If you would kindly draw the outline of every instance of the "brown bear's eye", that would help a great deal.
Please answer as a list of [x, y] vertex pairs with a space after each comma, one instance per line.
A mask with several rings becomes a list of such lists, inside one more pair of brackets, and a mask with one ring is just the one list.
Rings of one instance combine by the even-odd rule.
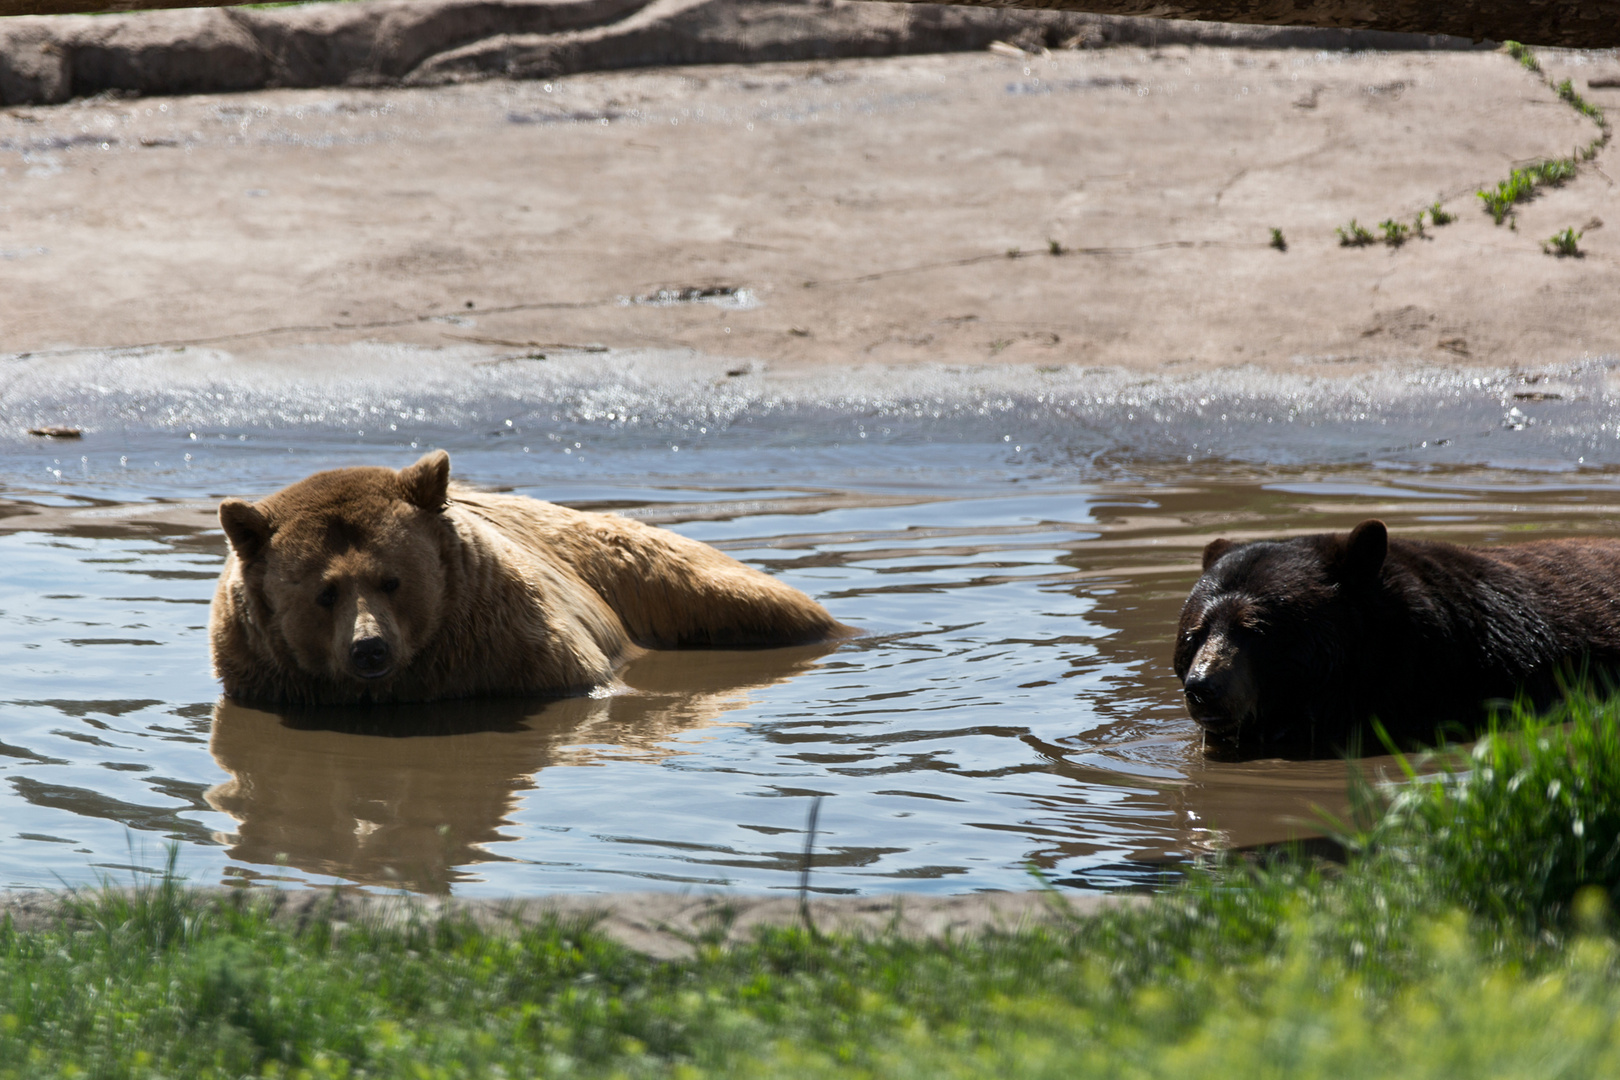
[[330, 608], [334, 606], [337, 598], [337, 590], [335, 585], [328, 585], [319, 593], [315, 599], [317, 604], [326, 608]]
[[390, 594], [396, 591], [400, 585], [399, 579], [390, 577], [381, 582], [380, 587], [381, 591], [386, 594]]

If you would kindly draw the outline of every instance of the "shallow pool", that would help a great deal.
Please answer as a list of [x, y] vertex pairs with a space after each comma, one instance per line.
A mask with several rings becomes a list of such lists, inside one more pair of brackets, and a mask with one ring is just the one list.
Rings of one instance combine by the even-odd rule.
[[[596, 357], [517, 374], [481, 355], [433, 355], [403, 384], [335, 364], [293, 378], [230, 370], [227, 357], [67, 357], [47, 373], [18, 358], [0, 405], [12, 428], [73, 421], [83, 439], [0, 438], [0, 886], [41, 886], [152, 872], [176, 841], [183, 873], [198, 883], [333, 885], [491, 895], [656, 888], [796, 889], [812, 800], [822, 795], [811, 887], [843, 892], [1011, 890], [1033, 886], [1032, 867], [1059, 885], [1096, 890], [1154, 885], [1195, 854], [1316, 832], [1321, 811], [1343, 811], [1342, 762], [1217, 761], [1205, 756], [1169, 668], [1169, 640], [1202, 545], [1213, 537], [1335, 529], [1378, 515], [1400, 533], [1482, 542], [1613, 531], [1620, 513], [1604, 368], [1589, 399], [1514, 397], [1513, 383], [1415, 392], [1375, 421], [1332, 415], [1321, 390], [1302, 385], [1227, 403], [1213, 387], [1112, 388], [1114, 418], [1100, 389], [1085, 406], [1084, 375], [1025, 372], [996, 383], [943, 373], [910, 397], [878, 379], [750, 389], [700, 358]], [[225, 550], [210, 509], [221, 495], [261, 495], [320, 467], [357, 462], [404, 465], [431, 446], [447, 446], [460, 479], [643, 518], [708, 542], [811, 593], [865, 636], [834, 648], [652, 654], [627, 666], [617, 693], [587, 700], [466, 702], [355, 713], [278, 714], [221, 702], [207, 657], [207, 605]]]

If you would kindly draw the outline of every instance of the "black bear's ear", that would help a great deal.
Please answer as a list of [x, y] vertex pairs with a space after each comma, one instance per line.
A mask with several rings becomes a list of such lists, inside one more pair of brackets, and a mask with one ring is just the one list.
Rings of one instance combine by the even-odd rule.
[[1202, 569], [1207, 572], [1219, 559], [1236, 545], [1233, 541], [1225, 538], [1219, 538], [1209, 543], [1204, 549], [1202, 559]]
[[233, 550], [243, 562], [249, 562], [258, 557], [269, 542], [272, 528], [267, 518], [255, 505], [239, 499], [226, 499], [219, 506], [219, 519]]
[[1349, 535], [1345, 555], [1346, 577], [1375, 577], [1381, 569], [1388, 553], [1388, 535], [1385, 523], [1377, 519], [1369, 519], [1356, 526]]
[[412, 465], [399, 471], [399, 479], [405, 500], [423, 509], [436, 513], [446, 508], [449, 472], [449, 455], [443, 450], [436, 450], [425, 455]]

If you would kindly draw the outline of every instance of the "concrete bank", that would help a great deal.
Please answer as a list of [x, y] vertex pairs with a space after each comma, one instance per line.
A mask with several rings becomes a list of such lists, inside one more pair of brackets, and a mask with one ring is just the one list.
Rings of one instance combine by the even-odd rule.
[[[919, 363], [1107, 367], [1174, 377], [1237, 365], [1326, 377], [1393, 364], [1469, 368], [1535, 367], [1620, 353], [1620, 189], [1611, 146], [1496, 224], [1476, 196], [1521, 165], [1590, 146], [1603, 131], [1505, 53], [1363, 52], [1125, 45], [1037, 54], [967, 54], [654, 69], [422, 88], [285, 89], [159, 99], [100, 99], [0, 110], [0, 354], [66, 349], [210, 346], [242, 362], [213, 365], [218, 378], [246, 378], [250, 363], [332, 365], [332, 348], [360, 343], [482, 349], [515, 362], [570, 347], [695, 350], [748, 373]], [[1614, 116], [1620, 108], [1620, 60], [1611, 54], [1545, 53], [1542, 66]], [[1336, 229], [1407, 224], [1437, 201], [1456, 219], [1398, 245], [1341, 246]], [[1581, 234], [1575, 257], [1549, 255], [1545, 241], [1563, 228]]]
[[188, 9], [102, 16], [23, 17], [0, 21], [0, 105], [53, 103], [110, 91], [150, 95], [240, 91], [277, 87], [431, 85], [493, 77], [550, 78], [582, 72], [656, 66], [869, 57], [982, 49], [1000, 39], [1033, 49], [1116, 44], [1207, 44], [1267, 48], [1365, 49], [1474, 48], [1466, 39], [1366, 31], [1262, 27], [994, 8], [815, 0], [373, 0], [363, 3], [321, 3], [281, 9]]
[[[394, 924], [449, 916], [467, 918], [487, 929], [504, 930], [550, 918], [584, 921], [612, 939], [651, 956], [667, 959], [689, 956], [702, 943], [742, 943], [764, 927], [804, 924], [797, 896], [699, 896], [662, 892], [554, 896], [520, 900], [476, 901], [414, 896], [376, 896], [326, 891], [207, 891], [202, 894], [233, 903], [251, 902], [268, 904], [275, 921], [298, 926], [315, 919], [330, 919], [337, 927], [370, 921]], [[892, 895], [820, 898], [809, 903], [811, 920], [821, 932], [874, 936], [892, 933], [910, 939], [940, 939], [1055, 925], [1121, 906], [1147, 903], [1147, 897], [1041, 892], [986, 893], [950, 896]], [[50, 925], [65, 916], [64, 895], [53, 891], [0, 892], [0, 921], [9, 917], [20, 930]]]

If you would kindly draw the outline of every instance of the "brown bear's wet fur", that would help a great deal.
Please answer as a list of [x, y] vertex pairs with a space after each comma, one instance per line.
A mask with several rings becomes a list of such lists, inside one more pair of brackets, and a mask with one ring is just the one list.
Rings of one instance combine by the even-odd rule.
[[1390, 539], [1383, 523], [1370, 519], [1348, 534], [1325, 534], [1243, 543], [1215, 540], [1205, 550], [1203, 573], [1183, 607], [1173, 665], [1186, 690], [1189, 711], [1209, 736], [1246, 754], [1293, 748], [1324, 755], [1357, 742], [1377, 747], [1367, 722], [1374, 717], [1401, 742], [1432, 742], [1442, 729], [1473, 731], [1486, 716], [1486, 703], [1525, 694], [1535, 705], [1549, 704], [1569, 681], [1620, 674], [1620, 540], [1549, 540], [1502, 547], [1467, 547], [1444, 542]]
[[233, 499], [221, 504], [220, 515], [231, 549], [213, 601], [210, 630], [214, 665], [228, 695], [242, 700], [304, 704], [416, 701], [494, 694], [578, 694], [611, 682], [616, 667], [640, 648], [784, 646], [836, 638], [851, 633], [807, 596], [701, 543], [617, 516], [577, 511], [521, 496], [480, 493], [449, 485], [449, 456], [438, 450], [405, 469], [351, 468], [319, 473], [253, 504]]

